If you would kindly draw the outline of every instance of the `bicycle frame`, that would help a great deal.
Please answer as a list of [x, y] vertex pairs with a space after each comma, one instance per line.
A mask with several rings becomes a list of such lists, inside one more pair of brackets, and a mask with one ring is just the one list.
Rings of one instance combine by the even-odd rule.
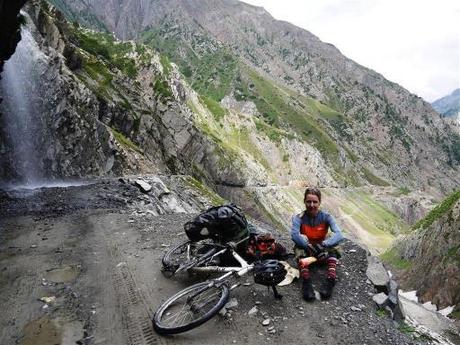
[[[253, 269], [254, 265], [249, 263], [236, 252], [234, 250], [230, 250], [232, 255], [238, 262], [241, 266], [228, 267], [216, 266], [194, 267], [190, 269], [194, 272], [207, 273], [213, 273], [228, 272], [220, 277], [213, 280], [222, 280], [226, 279], [229, 275], [235, 274], [239, 276], [245, 275]], [[213, 255], [211, 259], [215, 256], [222, 254], [229, 249], [225, 248], [218, 252]]]
[[[250, 272], [254, 268], [254, 264], [248, 264], [238, 253], [231, 249], [231, 253], [233, 256], [241, 265], [240, 267], [223, 267], [217, 266], [197, 267], [193, 268], [193, 271], [198, 272], [206, 272], [210, 273], [227, 272], [220, 277], [209, 280], [209, 284], [206, 286], [211, 286], [216, 285], [219, 283], [225, 283], [226, 279], [231, 276], [237, 276], [238, 278]], [[233, 285], [228, 287], [230, 291], [231, 291], [240, 286], [242, 284], [238, 282]], [[189, 301], [193, 300], [193, 298], [201, 293], [201, 291], [197, 291], [197, 293], [189, 297]], [[217, 252], [215, 255], [223, 254], [228, 249], [226, 248], [221, 251]], [[203, 287], [204, 291], [208, 287]]]

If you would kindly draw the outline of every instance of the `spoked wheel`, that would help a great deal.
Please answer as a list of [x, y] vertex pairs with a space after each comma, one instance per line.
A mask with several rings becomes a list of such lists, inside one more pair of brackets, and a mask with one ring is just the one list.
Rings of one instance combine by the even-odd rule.
[[162, 268], [163, 272], [173, 273], [179, 268], [181, 264], [188, 262], [190, 259], [190, 253], [193, 247], [194, 247], [194, 243], [190, 241], [185, 241], [174, 246], [167, 251], [164, 255], [162, 259]]
[[162, 270], [164, 274], [168, 275], [172, 275], [181, 267], [187, 266], [195, 259], [205, 252], [209, 245], [209, 243], [205, 242], [199, 242], [185, 241], [174, 246], [167, 251], [164, 255], [162, 259]]
[[191, 286], [179, 292], [170, 298], [158, 309], [153, 318], [153, 325], [156, 332], [160, 334], [172, 334], [181, 333], [197, 327], [203, 324], [214, 316], [222, 309], [229, 299], [229, 288], [224, 284], [215, 285], [209, 282], [203, 282]]

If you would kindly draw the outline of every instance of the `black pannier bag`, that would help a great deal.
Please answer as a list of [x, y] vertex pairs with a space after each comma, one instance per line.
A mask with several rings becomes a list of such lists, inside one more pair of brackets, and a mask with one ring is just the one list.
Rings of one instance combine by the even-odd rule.
[[230, 241], [238, 241], [248, 236], [248, 223], [241, 209], [234, 204], [228, 204], [224, 205], [211, 207], [196, 217], [191, 222], [187, 222], [184, 226], [185, 231], [189, 239], [193, 241], [198, 241], [203, 239], [210, 238], [219, 243], [226, 243]]

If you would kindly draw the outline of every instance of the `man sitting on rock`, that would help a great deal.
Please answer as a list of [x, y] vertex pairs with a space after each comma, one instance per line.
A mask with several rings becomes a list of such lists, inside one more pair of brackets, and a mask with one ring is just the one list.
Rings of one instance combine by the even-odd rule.
[[[310, 277], [309, 265], [316, 261], [327, 264], [327, 275], [326, 280], [320, 291], [321, 299], [326, 299], [330, 298], [336, 279], [336, 269], [339, 253], [335, 247], [343, 238], [339, 227], [332, 216], [328, 213], [320, 209], [321, 199], [321, 191], [317, 188], [309, 187], [305, 189], [304, 202], [306, 209], [301, 213], [292, 217], [291, 237], [295, 244], [294, 250], [298, 265], [302, 282], [302, 290], [303, 298], [308, 301], [314, 300], [315, 296]], [[334, 235], [326, 239], [330, 229]]]

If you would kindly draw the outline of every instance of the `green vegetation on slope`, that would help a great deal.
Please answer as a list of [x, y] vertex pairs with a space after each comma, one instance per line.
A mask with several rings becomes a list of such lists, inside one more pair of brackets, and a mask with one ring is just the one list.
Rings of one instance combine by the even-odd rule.
[[221, 107], [220, 103], [209, 97], [205, 96], [200, 96], [200, 98], [201, 102], [205, 104], [208, 109], [213, 115], [216, 121], [220, 121], [225, 115], [226, 114], [226, 110], [225, 109]]
[[390, 183], [378, 177], [371, 172], [371, 171], [364, 167], [362, 167], [362, 171], [364, 176], [367, 181], [374, 185], [379, 186], [390, 186]]
[[234, 128], [228, 137], [230, 145], [237, 147], [242, 149], [251, 155], [257, 161], [269, 172], [271, 171], [270, 165], [266, 159], [263, 154], [258, 148], [251, 140], [249, 130], [246, 128]]
[[412, 230], [415, 230], [428, 227], [435, 221], [451, 209], [454, 204], [460, 199], [460, 189], [450, 195], [446, 198], [432, 210], [422, 219], [415, 224], [412, 228]]
[[393, 247], [388, 250], [379, 256], [386, 263], [390, 264], [391, 266], [401, 270], [409, 269], [413, 263], [409, 260], [400, 257], [397, 247]]
[[334, 163], [337, 168], [338, 164], [338, 147], [317, 118], [305, 110], [303, 112], [293, 105], [290, 96], [283, 88], [278, 86], [273, 82], [268, 80], [252, 70], [247, 69], [247, 82], [242, 81], [237, 89], [241, 98], [248, 98], [255, 103], [265, 122], [274, 127], [297, 133], [302, 139], [316, 147], [319, 151], [323, 153], [324, 157]]
[[137, 74], [136, 65], [134, 60], [127, 55], [137, 48], [132, 42], [122, 42], [118, 41], [110, 34], [99, 32], [76, 29], [74, 32], [78, 41], [78, 46], [92, 55], [103, 57], [109, 64], [114, 66], [128, 76], [134, 78]]
[[[237, 59], [228, 51], [222, 47], [218, 47], [214, 40], [204, 34], [191, 36], [191, 45], [195, 49], [183, 44], [182, 35], [186, 35], [187, 30], [182, 27], [180, 23], [170, 22], [165, 18], [157, 27], [148, 29], [141, 34], [141, 38], [142, 42], [153, 47], [176, 63], [181, 71], [195, 91], [203, 96], [213, 100], [219, 103], [226, 95], [230, 94], [238, 66]], [[164, 38], [164, 34], [168, 34], [168, 39]]]
[[133, 150], [141, 154], [143, 154], [143, 151], [135, 144], [128, 138], [124, 136], [124, 135], [113, 128], [110, 128], [113, 134], [117, 141], [125, 147]]
[[346, 194], [345, 198], [339, 197], [339, 206], [342, 212], [349, 217], [368, 233], [368, 235], [363, 234], [360, 238], [369, 246], [376, 249], [380, 252], [386, 250], [391, 244], [396, 235], [409, 232], [409, 226], [396, 215], [381, 204], [373, 199], [369, 193], [358, 190], [349, 190]]
[[213, 205], [220, 205], [226, 203], [225, 199], [221, 198], [220, 196], [205, 185], [198, 180], [191, 176], [187, 176], [185, 182], [192, 188], [196, 190], [202, 195], [208, 199]]

